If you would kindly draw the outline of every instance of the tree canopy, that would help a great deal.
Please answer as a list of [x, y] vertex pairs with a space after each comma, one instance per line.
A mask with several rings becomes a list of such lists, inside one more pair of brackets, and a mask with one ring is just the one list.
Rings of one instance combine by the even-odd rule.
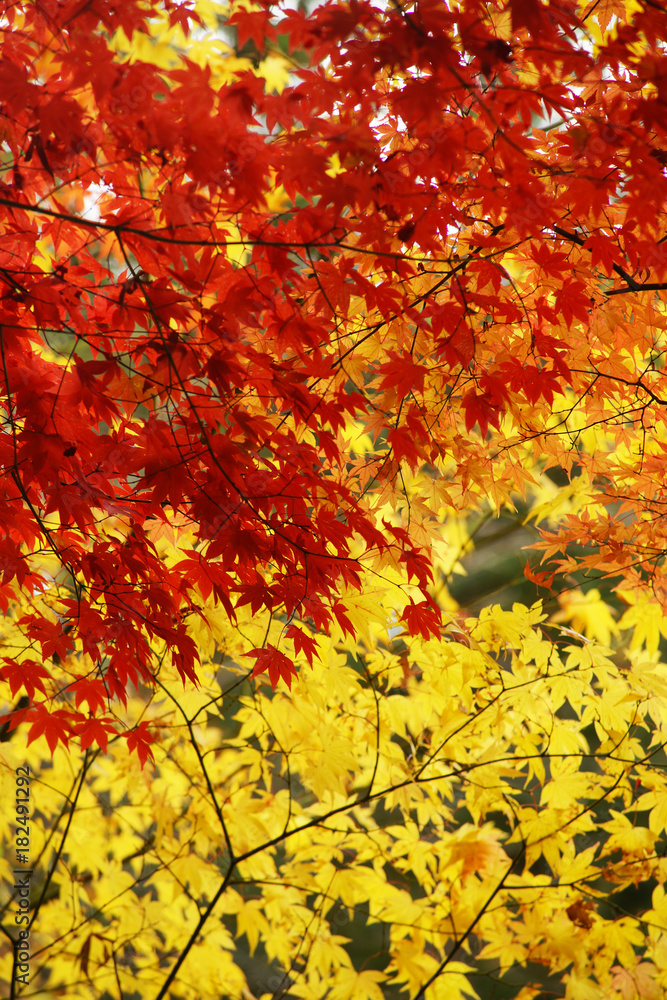
[[[0, 562], [3, 838], [0, 973], [12, 997], [346, 1000], [566, 997], [570, 1000], [658, 1000], [667, 991], [667, 757], [667, 378], [667, 9], [656, 0], [330, 0], [317, 6], [256, 0], [0, 0]], [[29, 974], [24, 972], [20, 882], [30, 872]]]

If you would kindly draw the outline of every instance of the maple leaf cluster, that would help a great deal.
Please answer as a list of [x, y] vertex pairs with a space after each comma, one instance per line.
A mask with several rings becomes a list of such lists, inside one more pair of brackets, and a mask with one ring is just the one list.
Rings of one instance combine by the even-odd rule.
[[[667, 778], [667, 563], [667, 307], [667, 15], [656, 0], [332, 0], [316, 5], [239, 0], [0, 0], [0, 766], [10, 808], [0, 813], [0, 979], [9, 994], [207, 998], [292, 995], [317, 1000], [454, 1000], [497, 992], [523, 1000], [547, 994], [574, 1000], [656, 1000], [667, 992]], [[26, 945], [12, 920], [30, 902], [31, 982], [17, 974]], [[29, 902], [15, 881], [17, 863], [34, 877]], [[493, 559], [504, 546], [504, 576]]]
[[[591, 509], [578, 509], [539, 542], [558, 573], [572, 572], [572, 543], [588, 546], [575, 565], [602, 570], [667, 607], [664, 571], [664, 290], [667, 278], [664, 48], [667, 20], [657, 5], [605, 3], [594, 19], [573, 0], [543, 6], [523, 0], [374, 6], [362, 0], [294, 11], [266, 2], [226, 7], [225, 30], [236, 34], [236, 47], [205, 48], [210, 25], [197, 9], [169, 2], [2, 4], [0, 232], [2, 435], [0, 605], [13, 624], [13, 646], [1, 671], [13, 691], [44, 698], [18, 715], [53, 745], [75, 734], [106, 748], [110, 702], [154, 681], [166, 656], [185, 680], [196, 683], [199, 651], [192, 632], [216, 604], [232, 624], [248, 614], [267, 623], [266, 640], [251, 642], [257, 672], [291, 681], [296, 656], [313, 657], [313, 634], [360, 634], [349, 612], [369, 573], [396, 580], [391, 613], [425, 637], [440, 634], [440, 610], [433, 596], [432, 540], [443, 511], [510, 504], [549, 466], [579, 471], [589, 485]], [[178, 57], [154, 43], [154, 21], [192, 42], [192, 53]], [[426, 469], [435, 499], [404, 483]], [[350, 443], [354, 427], [370, 442], [359, 452]], [[67, 703], [42, 716], [56, 691]], [[280, 64], [276, 80], [262, 65]], [[238, 56], [254, 46], [256, 62]]]

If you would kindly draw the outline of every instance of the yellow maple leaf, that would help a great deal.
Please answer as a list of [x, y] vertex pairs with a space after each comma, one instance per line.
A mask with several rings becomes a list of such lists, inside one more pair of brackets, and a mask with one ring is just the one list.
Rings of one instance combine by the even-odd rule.
[[561, 610], [552, 616], [553, 622], [571, 622], [574, 630], [581, 633], [586, 637], [596, 639], [607, 647], [610, 643], [612, 635], [619, 635], [619, 626], [614, 619], [608, 605], [603, 599], [598, 589], [594, 588], [585, 593], [580, 590], [573, 590], [560, 596]]

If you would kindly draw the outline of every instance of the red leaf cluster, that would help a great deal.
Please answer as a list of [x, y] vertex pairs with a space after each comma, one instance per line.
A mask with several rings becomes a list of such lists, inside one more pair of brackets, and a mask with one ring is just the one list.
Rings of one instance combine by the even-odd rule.
[[[665, 394], [641, 376], [612, 370], [614, 321], [598, 320], [616, 296], [662, 290], [667, 279], [663, 208], [667, 194], [664, 59], [667, 19], [657, 5], [646, 4], [592, 49], [575, 0], [546, 5], [524, 0], [374, 5], [366, 0], [332, 0], [310, 10], [283, 10], [267, 2], [231, 5], [226, 26], [236, 31], [238, 60], [225, 75], [184, 56], [172, 69], [125, 56], [111, 43], [115, 33], [149, 35], [158, 12], [187, 31], [202, 18], [177, 2], [0, 3], [3, 31], [0, 43], [0, 403], [3, 423], [0, 438], [0, 607], [56, 589], [58, 613], [33, 610], [18, 622], [26, 653], [1, 668], [11, 690], [43, 695], [51, 665], [84, 655], [95, 669], [71, 684], [77, 711], [34, 704], [26, 719], [53, 746], [78, 733], [85, 746], [107, 744], [106, 701], [154, 678], [158, 647], [167, 650], [184, 680], [195, 681], [199, 654], [186, 623], [208, 601], [219, 603], [232, 623], [241, 608], [286, 622], [286, 649], [256, 648], [254, 673], [292, 682], [295, 655], [315, 656], [312, 631], [356, 633], [338, 598], [346, 588], [359, 588], [364, 566], [401, 566], [421, 597], [407, 602], [403, 620], [426, 637], [438, 635], [438, 613], [429, 596], [430, 552], [420, 532], [381, 521], [373, 498], [395, 488], [401, 470], [448, 462], [457, 483], [451, 505], [525, 486], [510, 448], [541, 439], [548, 413], [567, 392], [594, 408], [615, 391], [617, 412], [646, 426], [661, 420]], [[284, 89], [269, 84], [244, 52], [280, 52], [290, 52], [291, 77]], [[155, 540], [174, 523], [191, 525], [193, 536], [172, 565]], [[350, 419], [362, 424], [376, 443], [374, 456], [350, 457], [346, 435]], [[648, 545], [638, 518], [620, 572]], [[639, 326], [623, 337], [628, 354], [653, 348]], [[146, 732], [126, 736], [144, 761], [150, 754]], [[636, 470], [628, 472], [635, 498], [651, 502]], [[43, 553], [56, 558], [58, 570], [34, 569]], [[493, 456], [485, 442], [490, 429], [504, 438]], [[516, 268], [532, 277], [518, 290]], [[588, 532], [603, 547], [603, 531]]]

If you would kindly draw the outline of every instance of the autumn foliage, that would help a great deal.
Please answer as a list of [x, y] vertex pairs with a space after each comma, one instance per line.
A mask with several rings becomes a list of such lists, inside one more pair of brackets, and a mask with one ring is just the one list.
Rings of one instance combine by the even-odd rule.
[[[15, 768], [27, 760], [34, 772], [33, 860], [43, 879], [32, 901], [33, 993], [69, 997], [354, 999], [565, 996], [574, 1000], [659, 1000], [667, 988], [666, 806], [667, 466], [667, 8], [654, 0], [388, 0], [330, 0], [315, 7], [247, 0], [40, 0], [0, 3], [0, 579], [3, 796], [11, 799]], [[523, 601], [506, 591], [467, 608], [455, 586], [494, 517], [522, 544]], [[30, 992], [14, 979], [11, 888], [3, 895], [4, 967], [13, 997]], [[2, 827], [10, 886], [14, 829], [9, 811]]]

